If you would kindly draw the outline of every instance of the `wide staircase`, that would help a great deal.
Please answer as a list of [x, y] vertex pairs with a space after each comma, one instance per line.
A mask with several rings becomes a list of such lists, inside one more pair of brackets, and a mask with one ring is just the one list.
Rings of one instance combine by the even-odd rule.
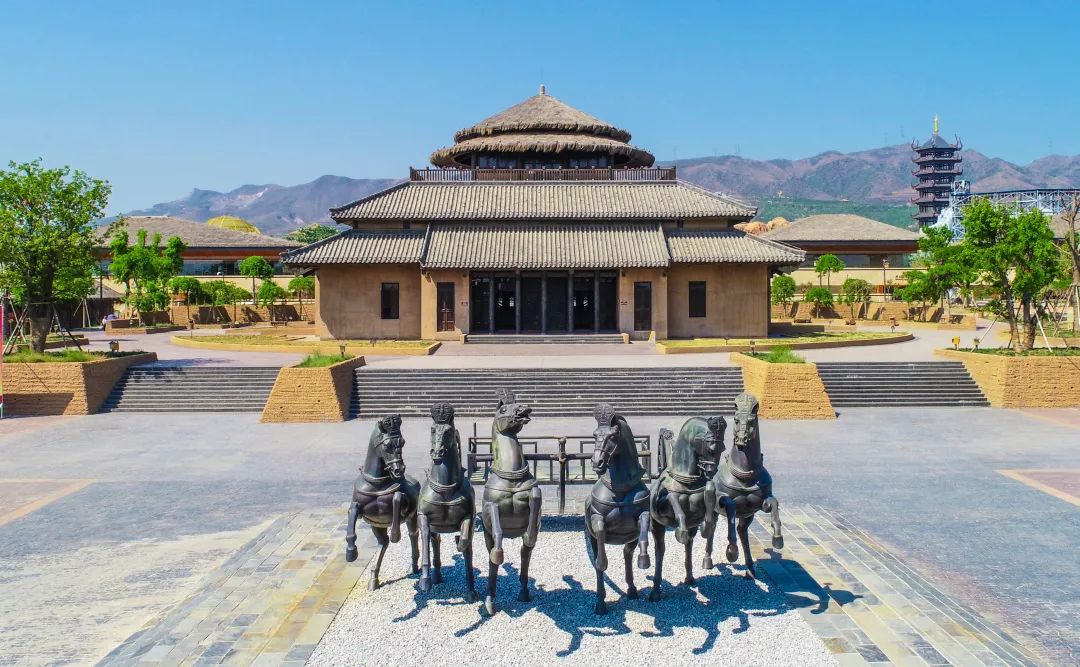
[[145, 366], [129, 368], [105, 402], [102, 411], [125, 412], [262, 412], [279, 371], [278, 367], [179, 367]]
[[743, 388], [741, 369], [737, 367], [696, 368], [436, 369], [411, 370], [359, 368], [355, 373], [352, 409], [353, 417], [367, 418], [393, 413], [409, 416], [427, 415], [433, 402], [450, 402], [462, 416], [491, 416], [496, 406], [496, 389], [505, 387], [514, 391], [519, 401], [529, 404], [535, 416], [590, 416], [598, 403], [609, 402], [626, 415], [688, 415], [734, 413], [733, 399]]
[[986, 406], [988, 401], [961, 362], [837, 362], [817, 364], [818, 371], [833, 407], [884, 407], [923, 406], [927, 407]]
[[467, 334], [466, 343], [477, 344], [623, 344], [624, 340], [621, 334], [615, 333], [559, 334]]

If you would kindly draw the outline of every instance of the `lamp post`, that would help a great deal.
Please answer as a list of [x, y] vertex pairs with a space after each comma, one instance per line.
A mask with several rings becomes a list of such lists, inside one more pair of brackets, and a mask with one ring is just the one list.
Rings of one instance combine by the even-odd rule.
[[[224, 305], [224, 291], [225, 287], [224, 274], [223, 270], [219, 270], [216, 275], [220, 278], [222, 287], [219, 293], [221, 300], [223, 301], [222, 306]], [[220, 323], [220, 314], [217, 310], [217, 306], [216, 303], [214, 307], [215, 317], [215, 322]]]
[[887, 278], [886, 274], [888, 269], [890, 266], [890, 262], [888, 257], [884, 256], [882, 261], [883, 271], [883, 282], [882, 286], [883, 294], [883, 301], [888, 301], [888, 295], [886, 286], [887, 284]]

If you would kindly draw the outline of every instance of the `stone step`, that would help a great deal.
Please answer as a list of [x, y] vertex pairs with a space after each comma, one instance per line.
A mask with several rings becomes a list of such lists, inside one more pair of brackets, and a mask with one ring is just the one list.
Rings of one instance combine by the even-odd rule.
[[174, 367], [130, 368], [117, 384], [103, 406], [103, 411], [130, 412], [261, 412], [276, 380], [279, 369], [274, 367]]
[[608, 333], [538, 334], [469, 334], [466, 338], [466, 344], [624, 344], [623, 337], [619, 334]]

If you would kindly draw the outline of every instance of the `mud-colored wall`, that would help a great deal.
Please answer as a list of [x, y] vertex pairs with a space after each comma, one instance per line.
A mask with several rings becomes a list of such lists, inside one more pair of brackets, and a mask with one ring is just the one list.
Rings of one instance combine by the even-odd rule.
[[[675, 338], [710, 337], [767, 337], [770, 316], [769, 293], [769, 271], [767, 266], [758, 264], [676, 264], [670, 267], [667, 281], [668, 293], [668, 337]], [[689, 285], [690, 281], [706, 281], [706, 318], [689, 318]]]
[[[419, 339], [421, 335], [421, 277], [419, 268], [414, 265], [362, 265], [358, 266], [329, 266], [318, 269], [316, 285], [316, 299], [318, 311], [316, 328], [320, 336], [341, 339]], [[381, 284], [396, 281], [399, 285], [399, 319], [381, 319]]]

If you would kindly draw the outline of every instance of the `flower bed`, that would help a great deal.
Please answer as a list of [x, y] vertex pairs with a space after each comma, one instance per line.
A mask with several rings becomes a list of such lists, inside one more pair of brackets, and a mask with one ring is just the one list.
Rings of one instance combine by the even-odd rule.
[[[830, 331], [821, 332], [801, 332], [791, 336], [754, 339], [754, 350], [766, 351], [778, 346], [806, 349], [888, 344], [912, 340], [912, 334], [905, 332], [888, 333], [884, 332]], [[672, 339], [656, 342], [656, 348], [664, 354], [722, 352], [745, 352], [751, 350], [750, 339], [699, 338], [695, 339]]]
[[1080, 407], [1080, 348], [1050, 350], [1039, 349], [1020, 356], [1007, 349], [992, 349], [975, 351], [939, 350], [935, 354], [963, 362], [968, 371], [983, 392], [990, 404], [996, 407]]
[[439, 348], [442, 343], [427, 340], [315, 340], [299, 336], [279, 335], [227, 335], [173, 336], [170, 342], [182, 347], [236, 351], [279, 352], [304, 354], [321, 350], [329, 352], [338, 350], [341, 343], [346, 345], [346, 355], [429, 355]]
[[4, 387], [5, 411], [13, 415], [30, 416], [53, 415], [84, 415], [97, 413], [118, 380], [129, 366], [148, 363], [157, 359], [156, 353], [131, 353], [114, 356], [97, 353], [71, 352], [40, 355], [26, 353], [4, 358]]
[[366, 364], [364, 357], [355, 357], [325, 366], [306, 366], [300, 365], [281, 369], [261, 416], [263, 422], [284, 423], [337, 422], [348, 419], [354, 370]]

